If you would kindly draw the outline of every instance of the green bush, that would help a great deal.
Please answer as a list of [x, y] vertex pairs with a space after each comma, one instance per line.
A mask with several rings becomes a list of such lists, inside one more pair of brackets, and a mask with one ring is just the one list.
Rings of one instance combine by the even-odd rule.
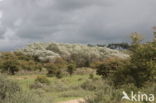
[[89, 79], [94, 79], [94, 74], [90, 73], [92, 74], [89, 74]]
[[[113, 88], [115, 87], [107, 82], [103, 82], [105, 83], [103, 84], [96, 89], [94, 95], [90, 96], [86, 98], [86, 103], [133, 103], [128, 101], [127, 102], [125, 101], [121, 101], [122, 95], [123, 97], [122, 92], [125, 91], [129, 96], [132, 91], [133, 91], [137, 93], [139, 91], [143, 93], [149, 94], [153, 94], [156, 95], [156, 83], [147, 83], [145, 87], [139, 88], [138, 88], [133, 84], [128, 83], [123, 85], [119, 88]], [[140, 103], [149, 103], [145, 101], [143, 102], [137, 102]], [[154, 103], [156, 102], [151, 102]]]
[[56, 72], [57, 72], [58, 68], [55, 64], [51, 63], [48, 63], [43, 66], [47, 69], [48, 72], [47, 75], [48, 76], [50, 77], [55, 76]]
[[13, 94], [15, 95], [10, 98], [6, 98], [5, 100], [1, 101], [0, 102], [1, 103], [53, 103], [53, 99], [43, 96], [41, 97], [33, 92], [21, 91]]
[[19, 92], [17, 91], [21, 91], [21, 89], [17, 84], [17, 83], [10, 81], [12, 80], [6, 79], [6, 77], [0, 75], [0, 100], [4, 100], [4, 99], [12, 97], [14, 93]]
[[30, 85], [30, 88], [33, 89], [43, 88], [43, 89], [47, 87], [49, 84], [50, 86], [50, 81], [47, 77], [43, 76], [38, 76], [35, 80], [33, 84]]
[[81, 84], [81, 88], [84, 88], [82, 89], [93, 91], [98, 89], [99, 88], [101, 87], [99, 86], [103, 86], [104, 82], [103, 80], [99, 79], [93, 80], [95, 79], [91, 80], [88, 80]]
[[73, 97], [80, 97], [85, 96], [86, 92], [85, 90], [80, 90], [76, 92], [74, 91], [76, 90], [68, 90], [70, 91], [61, 92], [61, 96], [60, 94], [61, 97], [67, 97], [65, 98], [70, 97], [70, 98]]
[[142, 87], [146, 82], [150, 80], [150, 74], [151, 76], [150, 72], [151, 73], [147, 67], [145, 66], [141, 66], [141, 63], [140, 65], [139, 63], [140, 66], [139, 66], [135, 64], [130, 63], [126, 64], [123, 68], [119, 69], [118, 70], [116, 73], [115, 72], [112, 78], [113, 81], [116, 87], [117, 86], [123, 85], [128, 83], [132, 83], [136, 86], [138, 87]]
[[62, 78], [63, 76], [63, 72], [62, 74], [63, 68], [64, 67], [60, 64], [48, 63], [44, 65], [46, 66], [45, 67], [47, 70], [48, 71], [47, 76], [51, 77], [55, 77], [54, 76], [58, 78]]
[[[121, 102], [122, 95], [122, 91], [118, 89], [116, 89], [112, 86], [107, 83], [107, 81], [102, 80], [103, 83], [92, 82], [92, 84], [96, 84], [96, 89], [94, 90], [95, 92], [93, 95], [86, 98], [86, 103], [121, 103], [120, 100]], [[88, 86], [89, 88], [89, 85]]]
[[14, 53], [9, 53], [5, 52], [7, 53], [3, 53], [0, 59], [1, 63], [0, 67], [1, 65], [0, 70], [1, 68], [2, 72], [7, 72], [9, 74], [14, 75], [18, 70], [19, 72], [19, 64], [18, 66], [19, 62], [18, 64], [18, 59], [15, 55]]
[[66, 91], [70, 89], [70, 86], [66, 83], [60, 80], [56, 81], [55, 80], [54, 84], [51, 84], [48, 89], [50, 89], [48, 90], [53, 92], [54, 91], [61, 92]]
[[33, 60], [25, 61], [27, 60], [19, 60], [19, 65], [21, 69], [22, 70], [29, 71], [33, 71], [37, 70], [41, 71], [43, 67], [40, 63], [36, 62]]
[[35, 94], [35, 93], [28, 91], [30, 92], [24, 91], [23, 91], [17, 83], [13, 81], [6, 78], [6, 76], [4, 76], [0, 75], [0, 103], [51, 103], [53, 102], [52, 99], [47, 98], [44, 96], [42, 96], [42, 98], [38, 95]]
[[69, 66], [68, 64], [67, 71], [71, 76], [73, 74], [76, 68], [76, 65], [74, 64], [70, 64]]
[[113, 73], [117, 71], [118, 68], [121, 68], [119, 67], [123, 65], [125, 60], [123, 60], [118, 58], [112, 57], [113, 58], [108, 58], [108, 59], [102, 62], [98, 65], [97, 66], [97, 74], [102, 76], [103, 78], [110, 77], [112, 74], [113, 76]]
[[32, 56], [28, 56], [18, 52], [6, 52], [2, 53], [0, 60], [0, 66], [1, 72], [5, 72], [9, 74], [13, 75], [17, 72], [21, 70], [28, 71], [32, 71], [39, 70], [41, 71], [43, 66], [42, 66], [40, 62], [36, 61], [35, 60]]
[[35, 79], [35, 83], [36, 82], [49, 85], [50, 83], [50, 81], [47, 77], [43, 76], [39, 76]]
[[141, 87], [143, 87], [146, 83], [147, 82], [153, 82], [155, 81], [156, 73], [156, 51], [156, 43], [154, 42], [152, 43], [141, 44], [133, 45], [133, 48], [131, 48], [131, 57], [129, 61], [125, 61], [124, 64], [125, 65], [120, 66], [114, 74], [112, 78], [113, 82], [114, 82], [115, 86], [120, 85], [126, 84], [128, 83], [132, 83], [136, 86], [140, 88]]
[[71, 61], [74, 61], [75, 62], [77, 67], [89, 67], [91, 63], [91, 59], [88, 53], [83, 53], [80, 52], [76, 53], [72, 53], [70, 57]]

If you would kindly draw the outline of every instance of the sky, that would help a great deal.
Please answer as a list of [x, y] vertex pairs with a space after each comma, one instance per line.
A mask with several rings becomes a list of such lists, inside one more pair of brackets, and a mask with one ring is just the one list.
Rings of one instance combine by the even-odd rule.
[[134, 32], [138, 32], [142, 34], [148, 41], [153, 37], [152, 32], [152, 27], [156, 25], [156, 0], [0, 0], [0, 51], [8, 50], [12, 50], [18, 48], [20, 48], [27, 44], [35, 42], [61, 42], [68, 43], [97, 44], [108, 43], [121, 42], [125, 42], [129, 41], [129, 35]]

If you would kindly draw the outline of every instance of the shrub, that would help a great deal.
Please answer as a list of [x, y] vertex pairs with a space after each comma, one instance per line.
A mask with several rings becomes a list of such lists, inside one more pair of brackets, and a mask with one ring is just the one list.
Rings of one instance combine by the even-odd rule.
[[1, 62], [1, 67], [0, 67], [2, 70], [2, 72], [6, 72], [13, 75], [15, 74], [15, 72], [19, 71], [18, 60], [16, 56], [15, 57], [14, 53], [3, 53], [1, 59], [0, 57], [2, 64]]
[[74, 61], [75, 62], [77, 67], [89, 67], [91, 62], [91, 61], [87, 53], [83, 53], [79, 52], [81, 53], [75, 53], [71, 54], [71, 57], [70, 57], [72, 61]]
[[112, 78], [113, 81], [116, 87], [117, 86], [123, 85], [128, 83], [132, 83], [136, 86], [138, 87], [142, 87], [149, 79], [150, 81], [150, 73], [149, 69], [145, 66], [141, 66], [141, 67], [135, 64], [130, 63], [128, 64], [127, 64], [120, 69], [117, 69], [119, 70], [115, 72]]
[[4, 99], [12, 97], [14, 93], [19, 92], [17, 91], [21, 91], [21, 89], [16, 82], [14, 82], [8, 79], [6, 79], [6, 77], [0, 75], [0, 100], [4, 100]]
[[48, 86], [46, 85], [38, 82], [34, 82], [34, 83], [30, 85], [30, 89], [41, 89], [39, 88], [44, 89]]
[[47, 77], [43, 76], [39, 76], [35, 79], [35, 83], [36, 82], [49, 85], [50, 83], [50, 81]]
[[68, 90], [71, 89], [69, 85], [66, 83], [60, 80], [55, 81], [53, 84], [50, 85], [48, 89], [50, 89], [47, 91], [52, 91], [52, 92], [56, 91], [59, 92], [63, 92]]
[[73, 64], [69, 64], [71, 65], [68, 65], [67, 70], [67, 71], [71, 76], [73, 74], [76, 68], [77, 67]]
[[89, 79], [94, 79], [94, 74], [89, 74]]
[[96, 72], [96, 70], [95, 69], [83, 67], [84, 68], [77, 68], [74, 73], [74, 74], [81, 75], [86, 75], [89, 74], [87, 75], [91, 74], [95, 74]]
[[56, 73], [61, 69], [53, 63], [48, 63], [44, 65], [47, 70], [48, 71], [47, 76], [52, 77], [52, 76], [56, 76]]
[[120, 68], [120, 65], [121, 67], [124, 63], [122, 59], [116, 58], [112, 57], [114, 58], [109, 58], [102, 63], [98, 65], [97, 66], [97, 74], [102, 76], [103, 78], [108, 77], [112, 75], [113, 75], [114, 72], [119, 68]]
[[18, 63], [17, 60], [13, 59], [11, 59], [3, 61], [2, 71], [4, 72], [8, 72], [8, 74], [15, 75], [15, 72], [19, 71]]
[[[117, 89], [118, 88], [113, 88], [115, 87], [105, 82], [103, 85], [104, 86], [101, 86], [98, 88], [96, 90], [94, 94], [94, 95], [91, 96], [86, 98], [86, 103], [130, 103], [132, 102], [121, 101], [122, 95], [123, 97], [122, 92], [125, 91], [129, 96], [132, 91], [133, 91], [137, 93], [139, 91], [141, 91], [143, 93], [152, 94], [156, 95], [156, 83], [149, 83], [145, 86], [147, 87], [139, 88], [138, 88], [133, 84], [127, 83], [129, 84], [122, 85], [122, 87]], [[141, 103], [146, 103], [146, 101], [142, 101], [144, 102], [138, 102]], [[151, 102], [154, 103], [156, 102]]]
[[100, 88], [100, 86], [103, 86], [104, 81], [100, 79], [94, 80], [95, 79], [91, 80], [88, 80], [84, 82], [81, 86], [81, 88], [85, 89], [86, 90], [91, 90], [89, 91], [98, 90], [96, 89]]
[[42, 65], [39, 63], [32, 60], [27, 61], [23, 60], [19, 60], [19, 64], [21, 69], [23, 70], [32, 71], [38, 70], [41, 71], [42, 69]]
[[116, 90], [111, 87], [106, 87], [101, 90], [96, 92], [93, 96], [86, 98], [86, 103], [121, 103], [121, 96], [122, 98], [121, 93], [119, 90]]
[[38, 70], [42, 71], [41, 70], [43, 66], [39, 62], [35, 61], [33, 57], [25, 55], [21, 53], [17, 52], [5, 52], [7, 53], [2, 53], [2, 55], [0, 59], [0, 67], [2, 72], [8, 72], [6, 73], [11, 74], [13, 75], [20, 70], [25, 70], [29, 71]]
[[76, 90], [71, 90], [63, 92], [62, 92], [60, 96], [63, 97], [71, 97], [69, 98], [74, 97], [80, 97], [85, 96], [86, 92], [87, 91], [81, 90], [80, 90], [76, 92], [74, 91]]
[[53, 63], [48, 63], [44, 64], [44, 66], [47, 70], [48, 71], [47, 76], [51, 77], [54, 76], [58, 78], [62, 78], [63, 77], [63, 73], [61, 72], [65, 69], [66, 65], [66, 63], [63, 59], [57, 58], [59, 59], [55, 59], [57, 60]]
[[[121, 102], [122, 93], [120, 89], [116, 89], [107, 82], [107, 80], [99, 80], [95, 82], [94, 81], [90, 82], [94, 85], [95, 85], [96, 89], [94, 89], [95, 93], [93, 95], [86, 98], [86, 103], [121, 103], [120, 100]], [[88, 86], [89, 88], [89, 85]]]
[[48, 98], [44, 96], [42, 96], [42, 98], [38, 95], [33, 92], [23, 91], [17, 83], [12, 80], [7, 79], [5, 76], [0, 75], [0, 103], [51, 103], [53, 102], [52, 99]]
[[148, 43], [140, 44], [140, 41], [143, 40], [139, 38], [142, 37], [137, 34], [133, 34], [132, 37], [132, 45], [131, 49], [130, 60], [126, 62], [124, 62], [124, 65], [121, 65], [114, 74], [112, 79], [116, 87], [118, 84], [118, 86], [123, 85], [128, 83], [132, 83], [139, 88], [144, 86], [146, 83], [147, 82], [153, 82], [155, 81], [156, 73], [156, 43], [155, 41], [153, 42]]
[[13, 94], [15, 95], [10, 98], [6, 98], [5, 100], [0, 101], [0, 103], [53, 103], [53, 99], [43, 96], [41, 97], [33, 92], [21, 91]]
[[48, 86], [49, 84], [50, 86], [50, 81], [47, 77], [43, 76], [39, 76], [35, 79], [34, 83], [30, 85], [30, 88], [33, 89], [44, 88]]

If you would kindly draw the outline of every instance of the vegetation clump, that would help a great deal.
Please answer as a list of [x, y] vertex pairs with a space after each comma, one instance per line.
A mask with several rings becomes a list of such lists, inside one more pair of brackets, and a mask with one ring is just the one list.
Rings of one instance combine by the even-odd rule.
[[76, 65], [74, 64], [70, 64], [69, 66], [68, 64], [67, 71], [70, 75], [71, 76], [74, 72], [76, 68]]
[[39, 76], [35, 79], [35, 83], [36, 82], [49, 85], [50, 84], [50, 80], [45, 76]]

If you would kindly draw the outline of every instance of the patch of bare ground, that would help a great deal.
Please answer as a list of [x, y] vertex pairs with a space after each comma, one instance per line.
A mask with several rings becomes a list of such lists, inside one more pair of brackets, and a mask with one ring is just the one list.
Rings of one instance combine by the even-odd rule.
[[85, 100], [81, 98], [80, 99], [68, 100], [70, 101], [58, 102], [59, 103], [85, 103]]

